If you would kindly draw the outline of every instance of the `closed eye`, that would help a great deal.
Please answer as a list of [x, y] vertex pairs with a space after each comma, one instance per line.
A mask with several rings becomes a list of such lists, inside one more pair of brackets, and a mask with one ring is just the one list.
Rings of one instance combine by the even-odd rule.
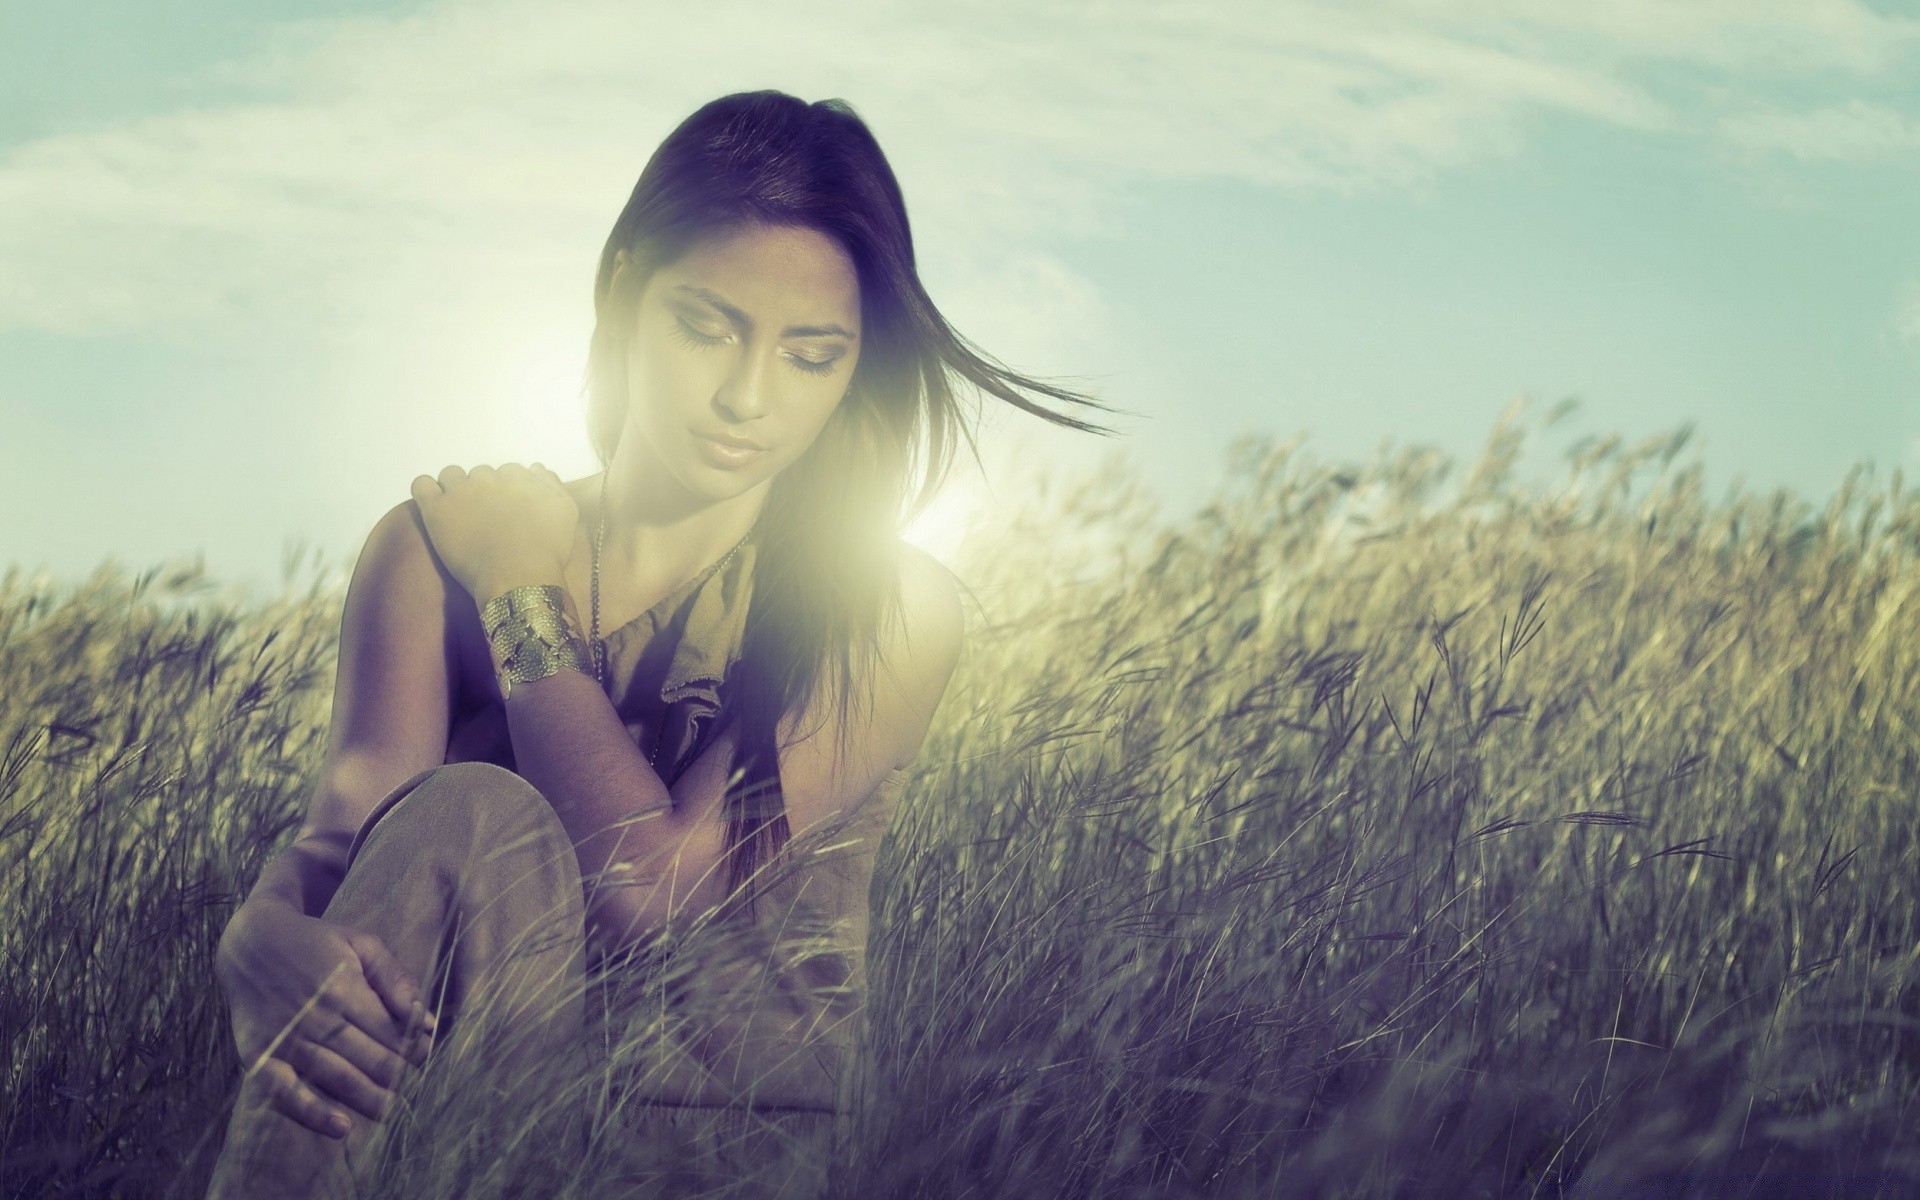
[[[683, 343], [698, 348], [709, 348], [729, 343], [734, 340], [731, 333], [716, 333], [705, 330], [691, 323], [684, 317], [676, 315], [671, 333]], [[824, 375], [832, 372], [843, 356], [839, 355], [823, 360], [810, 359], [800, 355], [786, 354], [786, 358], [796, 369], [809, 374]]]
[[683, 343], [698, 347], [710, 347], [720, 345], [732, 340], [730, 334], [711, 334], [688, 323], [684, 318], [676, 317], [672, 331]]
[[840, 356], [823, 360], [811, 360], [800, 356], [788, 355], [789, 361], [798, 369], [810, 374], [823, 375], [831, 372], [840, 360]]

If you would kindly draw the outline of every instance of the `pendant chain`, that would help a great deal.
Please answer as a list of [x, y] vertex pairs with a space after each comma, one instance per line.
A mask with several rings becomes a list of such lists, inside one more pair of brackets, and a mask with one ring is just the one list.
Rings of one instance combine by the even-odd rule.
[[[596, 525], [592, 545], [591, 568], [591, 619], [590, 646], [593, 657], [595, 677], [604, 691], [606, 685], [606, 646], [600, 635], [600, 561], [606, 523], [606, 486], [608, 471], [603, 469], [596, 515]], [[721, 570], [753, 536], [750, 531], [723, 557], [693, 578], [704, 578]]]
[[606, 684], [605, 648], [599, 635], [600, 612], [600, 558], [605, 526], [605, 500], [607, 471], [603, 469], [596, 515], [596, 525], [591, 558], [591, 621], [590, 646], [593, 654], [596, 680], [604, 691]]

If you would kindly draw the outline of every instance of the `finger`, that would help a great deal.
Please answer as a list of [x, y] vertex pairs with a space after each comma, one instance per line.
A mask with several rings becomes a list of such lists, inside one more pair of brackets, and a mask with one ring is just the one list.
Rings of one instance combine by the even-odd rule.
[[361, 986], [344, 989], [333, 996], [323, 1010], [317, 1010], [301, 1029], [306, 1036], [332, 1047], [362, 1067], [372, 1067], [385, 1056], [405, 1056], [423, 1063], [431, 1034], [410, 1035], [402, 1022], [393, 1018], [377, 995], [362, 982]]
[[336, 1138], [345, 1138], [351, 1127], [351, 1120], [347, 1111], [325, 1100], [309, 1085], [302, 1080], [292, 1065], [279, 1057], [268, 1057], [255, 1069], [267, 1080], [271, 1107], [317, 1133]]
[[468, 473], [461, 467], [457, 465], [450, 465], [442, 469], [438, 476], [438, 482], [443, 490], [450, 490], [465, 479]]
[[437, 1022], [427, 1007], [417, 980], [377, 935], [361, 930], [354, 930], [346, 934], [347, 941], [360, 958], [362, 973], [396, 1021], [429, 1029]]
[[[402, 1054], [387, 1046], [358, 1026], [337, 1020], [333, 1025], [302, 1029], [303, 1039], [325, 1047], [344, 1059], [374, 1083], [387, 1088], [396, 1087], [402, 1078], [406, 1060]], [[416, 1065], [424, 1065], [424, 1051], [416, 1061]]]
[[303, 1038], [288, 1047], [288, 1057], [302, 1081], [332, 1103], [343, 1103], [370, 1121], [381, 1120], [393, 1098], [392, 1085], [381, 1085], [331, 1048]]
[[439, 482], [432, 476], [423, 474], [415, 477], [410, 486], [410, 492], [414, 500], [424, 505], [440, 497], [444, 494]]

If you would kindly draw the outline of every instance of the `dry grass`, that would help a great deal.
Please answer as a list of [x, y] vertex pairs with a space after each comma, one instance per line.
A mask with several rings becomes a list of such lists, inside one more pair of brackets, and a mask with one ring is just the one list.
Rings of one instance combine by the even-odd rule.
[[[1861, 471], [1822, 512], [1786, 495], [1706, 500], [1678, 435], [1638, 447], [1589, 442], [1556, 487], [1530, 492], [1512, 474], [1525, 427], [1507, 422], [1465, 479], [1420, 450], [1339, 468], [1254, 440], [1237, 449], [1216, 505], [1170, 526], [1119, 476], [1036, 502], [958, 563], [985, 609], [876, 870], [868, 1105], [836, 1191], [863, 1196], [1506, 1196], [1726, 1194], [1757, 1177], [1799, 1195], [1920, 1194], [1920, 970], [1913, 845], [1920, 764], [1920, 495]], [[0, 604], [0, 876], [5, 883], [1, 1182], [10, 1194], [159, 1194], [218, 1116], [236, 1070], [209, 964], [220, 927], [267, 855], [291, 833], [323, 733], [339, 598], [323, 588], [255, 609], [209, 599], [193, 576], [102, 575], [69, 592], [9, 579]], [[521, 1166], [509, 1155], [458, 1182], [465, 1195], [509, 1194]], [[542, 1188], [550, 1195], [593, 1195], [590, 1163]], [[425, 1194], [418, 1172], [392, 1194]]]

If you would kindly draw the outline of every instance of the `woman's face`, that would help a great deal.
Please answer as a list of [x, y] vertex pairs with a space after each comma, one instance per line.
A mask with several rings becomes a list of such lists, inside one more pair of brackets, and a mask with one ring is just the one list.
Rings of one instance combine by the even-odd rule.
[[636, 437], [664, 469], [693, 495], [712, 501], [734, 497], [773, 477], [807, 451], [845, 394], [859, 353], [861, 299], [855, 263], [835, 239], [809, 227], [749, 224], [698, 242], [676, 260], [656, 270], [643, 289], [629, 346], [627, 427], [622, 437]]

